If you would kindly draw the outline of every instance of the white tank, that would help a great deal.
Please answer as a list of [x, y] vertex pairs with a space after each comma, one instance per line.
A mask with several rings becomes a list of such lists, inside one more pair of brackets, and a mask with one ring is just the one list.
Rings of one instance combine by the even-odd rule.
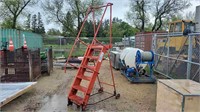
[[[139, 49], [140, 52], [143, 52], [143, 50], [136, 48], [126, 47], [128, 48], [123, 49], [120, 55], [120, 59], [125, 61], [126, 66], [132, 67], [136, 67], [135, 62], [136, 53]], [[144, 64], [140, 66], [146, 67], [146, 64]]]

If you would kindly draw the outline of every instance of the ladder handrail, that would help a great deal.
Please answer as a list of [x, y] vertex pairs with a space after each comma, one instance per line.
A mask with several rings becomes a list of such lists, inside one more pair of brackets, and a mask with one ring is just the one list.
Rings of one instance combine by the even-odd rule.
[[[92, 43], [93, 44], [95, 44], [96, 40], [96, 37], [98, 33], [100, 27], [102, 23], [103, 19], [105, 15], [105, 13], [107, 9], [108, 6], [110, 6], [110, 38], [109, 36], [110, 40], [110, 46], [112, 46], [112, 5], [114, 4], [110, 3], [105, 4], [107, 5], [97, 6], [99, 7], [94, 6], [90, 6], [87, 10], [86, 15], [84, 19], [80, 29], [73, 45], [71, 50], [70, 51], [69, 56], [68, 56], [64, 69], [65, 67], [65, 74], [66, 72], [66, 67], [68, 62], [69, 64], [69, 60], [71, 56], [73, 51], [74, 51], [75, 45], [76, 45], [78, 41], [76, 40], [81, 40], [80, 42], [86, 45], [87, 45], [85, 42], [80, 39], [80, 35], [85, 24], [86, 20], [87, 20], [90, 13], [93, 12], [93, 16], [94, 32], [94, 37]], [[98, 9], [103, 7], [107, 7], [104, 9], [104, 12], [102, 16], [99, 24], [96, 30], [95, 26], [95, 19], [94, 15], [95, 9]]]

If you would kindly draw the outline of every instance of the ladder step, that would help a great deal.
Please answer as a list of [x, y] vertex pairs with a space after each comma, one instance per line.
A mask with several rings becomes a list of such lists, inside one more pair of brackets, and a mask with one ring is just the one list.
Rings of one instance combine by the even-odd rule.
[[94, 45], [90, 47], [93, 49], [101, 49], [105, 48], [110, 49], [112, 47], [109, 45], [102, 45], [104, 46], [100, 45]]
[[88, 69], [92, 71], [94, 71], [95, 66], [92, 66], [84, 65], [81, 67]]
[[97, 56], [87, 56], [86, 58], [93, 60], [98, 60], [99, 57]]
[[91, 80], [91, 77], [86, 76], [82, 75], [83, 76], [77, 76], [78, 78], [83, 79], [89, 81]]
[[80, 85], [74, 85], [73, 88], [81, 91], [85, 93], [87, 92], [87, 88]]
[[90, 47], [93, 49], [102, 49], [104, 47], [100, 45], [94, 45]]
[[80, 97], [76, 95], [71, 95], [73, 96], [69, 96], [69, 99], [79, 105], [81, 105], [83, 102], [83, 98]]

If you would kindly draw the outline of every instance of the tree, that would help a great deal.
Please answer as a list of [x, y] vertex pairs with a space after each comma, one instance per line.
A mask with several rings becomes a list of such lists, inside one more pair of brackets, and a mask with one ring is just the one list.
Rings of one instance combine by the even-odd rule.
[[149, 19], [148, 17], [147, 10], [148, 6], [150, 2], [149, 0], [130, 0], [130, 9], [127, 13], [127, 15], [126, 15], [128, 20], [132, 23], [133, 23], [133, 24], [140, 32], [144, 32], [145, 28], [145, 23], [147, 23]]
[[85, 26], [83, 32], [84, 33], [86, 37], [93, 37], [94, 36], [94, 32], [93, 23], [91, 20], [87, 20], [89, 21], [86, 21]]
[[37, 31], [37, 17], [35, 13], [32, 17], [32, 30], [35, 34]]
[[135, 35], [136, 32], [138, 32], [138, 30], [134, 28], [127, 23], [123, 21], [122, 21], [119, 27], [120, 27], [120, 28], [123, 32], [123, 37], [125, 34], [126, 37]]
[[[57, 23], [59, 23], [67, 29], [68, 29], [69, 32], [74, 34], [76, 35], [80, 29], [82, 23], [86, 13], [87, 9], [90, 5], [99, 5], [103, 4], [102, 0], [92, 0], [89, 2], [90, 1], [74, 0], [50, 0], [52, 1], [47, 0], [43, 2], [42, 3], [42, 7], [46, 14], [47, 14], [48, 18], [49, 21], [53, 21]], [[76, 24], [74, 24], [73, 28], [69, 26], [66, 25], [64, 21], [65, 21], [65, 17], [63, 16], [67, 15], [68, 12], [71, 12], [72, 18]], [[70, 7], [69, 9], [65, 7]], [[74, 30], [74, 26], [75, 28], [77, 30]]]
[[36, 33], [43, 34], [45, 33], [45, 30], [44, 25], [42, 21], [40, 12], [38, 12], [38, 15], [37, 22], [38, 20], [37, 24], [37, 28]]
[[109, 23], [110, 25], [109, 21], [110, 23], [109, 19], [106, 19], [104, 22], [103, 26], [104, 28], [104, 33], [105, 37], [109, 37], [109, 25], [110, 27]]
[[195, 19], [195, 12], [190, 11], [186, 13], [185, 18], [185, 19], [194, 21]]
[[61, 35], [61, 32], [59, 30], [52, 28], [53, 29], [49, 29], [47, 32], [48, 35]]
[[0, 3], [0, 8], [1, 6], [0, 13], [2, 18], [4, 18], [4, 20], [8, 18], [10, 18], [12, 20], [11, 25], [12, 23], [12, 28], [16, 28], [17, 19], [22, 12], [24, 11], [27, 6], [30, 6], [36, 3], [34, 0], [1, 0]]
[[[79, 30], [80, 30], [83, 19], [85, 16], [87, 9], [90, 5], [100, 5], [104, 2], [100, 2], [103, 0], [91, 0], [91, 2], [79, 0], [47, 0], [44, 2], [42, 2], [42, 7], [48, 16], [48, 18], [55, 21], [56, 22], [61, 24], [67, 28], [69, 32], [70, 32], [75, 35], [77, 35]], [[66, 13], [64, 13], [71, 10], [73, 19], [76, 24], [76, 26], [74, 23], [75, 30], [64, 24], [64, 16], [62, 15], [66, 15]], [[79, 41], [77, 44], [78, 49], [80, 46]], [[70, 7], [70, 9], [66, 9], [66, 7]], [[83, 36], [82, 34], [81, 36]]]
[[[103, 31], [104, 30], [102, 25], [100, 27], [98, 32], [97, 37], [104, 37]], [[97, 25], [100, 24], [100, 21], [97, 22]], [[93, 32], [92, 34], [94, 34]], [[94, 30], [91, 30], [94, 31]], [[91, 22], [92, 23], [92, 22]], [[92, 25], [93, 25], [93, 24]], [[92, 27], [93, 28], [93, 27]]]
[[[114, 17], [112, 21], [112, 36], [115, 37], [124, 37], [124, 35], [127, 36], [131, 36], [135, 35], [136, 31], [137, 32], [139, 31], [135, 28], [134, 28], [127, 23], [118, 18]], [[109, 37], [109, 26], [110, 28], [109, 20], [107, 19], [103, 21], [102, 30], [104, 31], [100, 31], [98, 35], [102, 35], [99, 37]]]
[[155, 12], [153, 13], [154, 17], [154, 23], [152, 29], [152, 31], [158, 31], [162, 25], [163, 23], [162, 19], [168, 17], [172, 15], [175, 15], [184, 9], [188, 8], [190, 6], [190, 2], [187, 0], [154, 0], [152, 3], [152, 5], [156, 6], [155, 7], [152, 12]]
[[6, 19], [2, 22], [1, 27], [4, 28], [12, 28], [12, 23], [13, 25], [12, 21], [13, 23], [12, 19], [8, 18], [9, 19]]
[[25, 22], [25, 28], [26, 30], [30, 30], [31, 28], [31, 14], [28, 14], [27, 19]]
[[64, 37], [65, 36], [72, 37], [70, 36], [75, 36], [73, 33], [75, 29], [74, 28], [74, 21], [70, 11], [69, 10], [64, 18], [63, 23], [64, 25], [62, 27]]
[[[186, 0], [131, 0], [130, 3], [130, 9], [127, 13], [127, 19], [132, 21], [133, 25], [142, 32], [146, 30], [144, 29], [149, 29], [150, 26], [152, 26], [151, 31], [157, 31], [162, 28], [161, 27], [163, 24], [163, 20], [164, 22], [165, 18], [171, 18], [175, 15], [176, 15], [181, 11], [189, 7], [190, 5], [190, 1]], [[153, 17], [154, 22], [151, 24], [150, 25], [148, 16], [149, 17], [148, 13], [149, 14]]]

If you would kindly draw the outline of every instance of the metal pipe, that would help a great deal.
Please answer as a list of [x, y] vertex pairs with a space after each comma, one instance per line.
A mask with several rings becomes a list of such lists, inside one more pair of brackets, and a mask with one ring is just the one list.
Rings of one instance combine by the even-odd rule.
[[168, 40], [167, 53], [167, 75], [169, 75], [169, 52], [170, 40], [169, 36], [168, 35]]
[[[200, 63], [198, 63], [186, 60], [179, 59], [170, 57], [167, 57], [170, 59], [176, 60], [179, 61], [183, 61], [184, 62], [193, 64], [198, 65], [200, 66]], [[166, 56], [165, 56], [158, 54], [154, 54], [158, 56], [167, 58]]]
[[70, 51], [69, 55], [67, 59], [67, 62], [66, 62], [64, 71], [66, 74], [66, 68], [67, 64], [68, 63], [73, 51], [76, 44], [80, 35], [84, 25], [86, 21], [91, 10], [90, 7], [87, 9], [87, 12], [82, 25], [79, 32], [78, 33], [78, 34], [74, 43], [71, 50]]
[[[192, 47], [193, 41], [192, 43], [193, 38], [192, 37], [194, 36], [189, 35], [189, 41], [188, 54], [188, 60], [189, 62], [192, 61]], [[187, 63], [187, 79], [190, 79], [191, 63]]]
[[[110, 45], [113, 45], [112, 44], [112, 4], [110, 7]], [[113, 46], [109, 46], [111, 47]]]
[[95, 16], [95, 9], [92, 10], [93, 14], [92, 12], [93, 16], [92, 14], [93, 18], [93, 24], [94, 33], [95, 35], [96, 29]]
[[107, 3], [106, 5], [96, 6], [91, 6], [92, 9], [99, 9], [104, 7], [111, 6], [114, 4], [112, 3]]
[[101, 25], [106, 12], [107, 8], [107, 6], [104, 11], [99, 24], [94, 35], [93, 42], [91, 43], [95, 42], [97, 34], [98, 34], [99, 29]]

